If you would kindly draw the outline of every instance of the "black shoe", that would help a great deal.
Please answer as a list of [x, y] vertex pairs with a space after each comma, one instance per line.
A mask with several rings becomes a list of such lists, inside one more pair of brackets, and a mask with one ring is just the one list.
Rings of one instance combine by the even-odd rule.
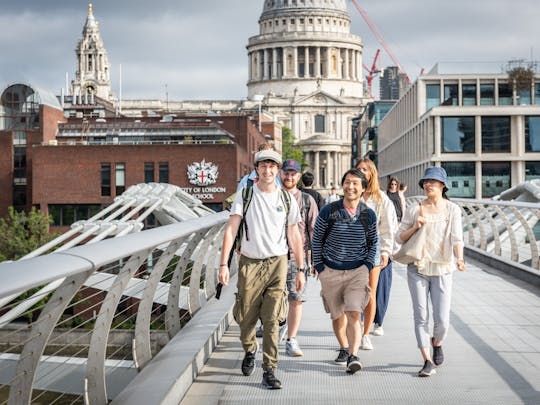
[[422, 377], [426, 377], [431, 376], [431, 375], [436, 373], [436, 370], [434, 365], [430, 360], [426, 360], [423, 367], [418, 373], [419, 376]]
[[251, 352], [247, 351], [246, 350], [244, 358], [242, 362], [241, 369], [244, 376], [249, 376], [254, 372], [255, 364], [255, 359], [256, 351]]
[[347, 362], [347, 368], [346, 372], [350, 374], [353, 374], [362, 369], [362, 365], [357, 356], [353, 355], [349, 355]]
[[346, 364], [349, 357], [349, 352], [348, 348], [340, 348], [339, 351], [339, 353], [336, 359], [335, 360], [336, 363], [341, 364]]
[[434, 339], [432, 337], [433, 355], [433, 362], [436, 366], [440, 366], [444, 361], [444, 352], [443, 354], [442, 346], [434, 346], [433, 343]]
[[281, 383], [275, 376], [273, 370], [268, 370], [263, 373], [263, 377], [262, 384], [269, 389], [281, 389], [282, 387]]

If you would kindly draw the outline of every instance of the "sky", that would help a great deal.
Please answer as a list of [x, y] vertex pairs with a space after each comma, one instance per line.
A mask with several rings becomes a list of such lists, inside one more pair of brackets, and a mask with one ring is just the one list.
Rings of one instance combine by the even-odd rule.
[[[258, 34], [258, 22], [265, 0], [93, 0], [93, 9], [109, 58], [113, 91], [118, 97], [120, 82], [120, 65], [122, 74], [122, 98], [127, 99], [166, 99], [173, 100], [246, 99], [248, 67], [246, 49], [248, 38]], [[359, 2], [383, 37], [387, 45], [412, 80], [438, 63], [449, 71], [481, 70], [501, 72], [509, 60], [521, 59], [530, 60], [540, 59], [540, 27], [537, 0], [367, 0]], [[66, 81], [66, 72], [71, 82], [76, 68], [75, 50], [87, 17], [88, 1], [76, 0], [0, 0], [0, 91], [10, 84], [24, 82], [59, 94]], [[394, 64], [351, 1], [347, 1], [352, 23], [351, 32], [361, 37], [364, 44], [363, 62], [370, 67], [377, 48], [381, 48], [381, 67]]]

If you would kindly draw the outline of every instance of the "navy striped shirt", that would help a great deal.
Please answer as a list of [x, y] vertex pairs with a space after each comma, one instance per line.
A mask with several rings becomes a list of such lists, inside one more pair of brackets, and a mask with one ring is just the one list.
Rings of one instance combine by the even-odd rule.
[[319, 272], [324, 271], [324, 265], [337, 270], [351, 270], [366, 265], [369, 270], [373, 269], [378, 241], [376, 213], [371, 209], [366, 207], [368, 227], [367, 233], [360, 219], [360, 204], [358, 205], [356, 215], [352, 218], [343, 206], [343, 199], [336, 203], [339, 204], [339, 218], [334, 224], [325, 241], [323, 239], [327, 229], [329, 219], [332, 209], [332, 204], [325, 205], [320, 212], [315, 225], [312, 242], [312, 254], [314, 267]]

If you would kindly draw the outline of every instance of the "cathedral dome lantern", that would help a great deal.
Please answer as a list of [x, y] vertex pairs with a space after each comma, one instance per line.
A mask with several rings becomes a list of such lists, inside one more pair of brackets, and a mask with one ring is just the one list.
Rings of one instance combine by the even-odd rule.
[[79, 41], [76, 48], [77, 62], [77, 69], [75, 73], [75, 78], [72, 82], [72, 86], [71, 93], [76, 96], [81, 95], [94, 95], [109, 101], [113, 98], [111, 89], [110, 76], [110, 66], [106, 50], [99, 31], [99, 25], [94, 16], [92, 4], [89, 4], [87, 18], [82, 33], [82, 37]]

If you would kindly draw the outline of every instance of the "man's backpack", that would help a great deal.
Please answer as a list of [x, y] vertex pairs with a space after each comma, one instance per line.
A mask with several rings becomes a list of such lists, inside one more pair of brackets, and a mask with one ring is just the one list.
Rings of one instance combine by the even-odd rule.
[[[243, 235], [245, 232], [246, 240], [249, 240], [248, 227], [247, 223], [245, 220], [247, 211], [251, 202], [253, 195], [253, 185], [242, 188], [243, 211], [241, 220], [236, 237], [235, 244], [238, 251], [240, 248]], [[284, 229], [286, 239], [287, 237], [288, 215], [290, 211], [291, 197], [289, 193], [285, 189], [280, 188], [280, 197], [284, 205], [286, 214], [285, 221], [285, 227]]]
[[[323, 245], [326, 240], [336, 222], [340, 219], [339, 211], [339, 207], [340, 201], [335, 201], [330, 203], [331, 207], [331, 212], [328, 219], [327, 223], [327, 227], [324, 235], [322, 241]], [[365, 234], [366, 242], [367, 240], [368, 228], [369, 224], [367, 208], [368, 208], [366, 204], [362, 202], [359, 202], [360, 206], [360, 216], [359, 218], [363, 226]]]

